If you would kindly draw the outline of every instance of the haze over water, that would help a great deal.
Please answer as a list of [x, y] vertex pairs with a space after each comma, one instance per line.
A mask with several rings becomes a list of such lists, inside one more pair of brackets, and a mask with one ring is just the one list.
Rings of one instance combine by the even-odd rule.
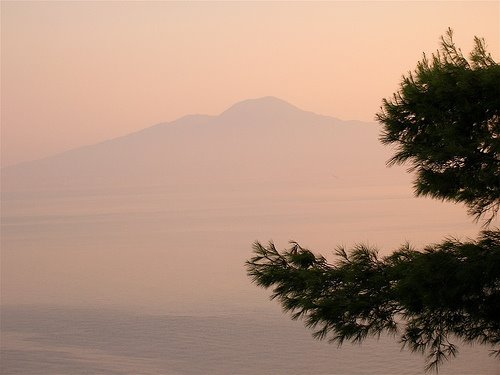
[[[418, 248], [450, 236], [474, 238], [481, 227], [466, 216], [463, 206], [412, 197], [411, 180], [404, 167], [384, 167], [392, 152], [378, 144], [379, 125], [370, 122], [382, 99], [395, 91], [401, 74], [412, 68], [423, 52], [436, 50], [438, 36], [449, 26], [454, 27], [460, 44], [467, 46], [473, 35], [485, 36], [494, 55], [498, 55], [498, 3], [292, 3], [120, 3], [2, 2], [2, 166], [1, 259], [1, 374], [423, 374], [424, 357], [401, 350], [392, 337], [341, 348], [314, 340], [300, 322], [291, 322], [268, 297], [269, 293], [251, 284], [244, 267], [254, 241], [273, 241], [283, 249], [291, 239], [330, 258], [336, 246], [370, 243], [386, 255], [408, 241]], [[488, 348], [460, 346], [460, 356], [441, 367], [442, 374], [500, 374], [498, 362], [488, 356]], [[428, 17], [424, 31], [420, 24], [423, 16]]]
[[[254, 241], [271, 239], [283, 248], [291, 238], [330, 257], [336, 244], [349, 246], [363, 241], [379, 247], [385, 255], [408, 240], [417, 246], [442, 239], [443, 235], [472, 236], [479, 230], [465, 215], [462, 207], [412, 197], [409, 178], [401, 168], [387, 169], [384, 164], [388, 152], [377, 142], [375, 124], [343, 121], [303, 111], [276, 98], [268, 97], [238, 103], [217, 117], [188, 117], [172, 123], [160, 124], [141, 132], [35, 162], [3, 169], [2, 220], [2, 301], [3, 369], [5, 373], [216, 373], [329, 373], [348, 374], [377, 373], [420, 373], [424, 365], [421, 356], [402, 353], [392, 337], [369, 341], [365, 349], [350, 347], [339, 350], [326, 343], [315, 343], [306, 329], [282, 316], [275, 302], [268, 302], [267, 293], [251, 285], [243, 267]], [[448, 368], [475, 373], [478, 368], [493, 374], [498, 368], [496, 361], [488, 357], [485, 348], [465, 349], [461, 361]], [[188, 137], [197, 147], [194, 155], [174, 146]], [[317, 150], [299, 147], [309, 142], [318, 146]], [[369, 151], [369, 157], [360, 156], [360, 150]], [[237, 141], [244, 138], [248, 146]]]

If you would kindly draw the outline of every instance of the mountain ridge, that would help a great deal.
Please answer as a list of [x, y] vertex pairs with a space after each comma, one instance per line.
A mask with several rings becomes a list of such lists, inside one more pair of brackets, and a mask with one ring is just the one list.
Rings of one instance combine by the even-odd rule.
[[297, 113], [307, 114], [349, 123], [361, 123], [372, 124], [372, 122], [368, 122], [356, 120], [341, 120], [335, 117], [320, 114], [310, 111], [304, 110], [282, 99], [272, 96], [264, 96], [256, 98], [242, 100], [232, 105], [217, 115], [211, 115], [198, 113], [185, 115], [173, 120], [162, 122], [125, 134], [105, 139], [92, 143], [76, 147], [49, 155], [40, 158], [4, 166], [0, 170], [9, 169], [15, 167], [56, 157], [81, 149], [91, 148], [98, 145], [136, 135], [156, 129], [172, 126], [181, 126], [186, 122], [195, 119], [199, 121], [207, 121], [215, 119], [219, 117], [228, 117], [236, 115], [248, 114], [257, 110], [265, 108], [269, 109], [269, 105], [273, 103], [278, 105], [282, 110], [286, 110]]
[[321, 180], [328, 176], [366, 175], [378, 161], [385, 168], [386, 153], [378, 143], [378, 129], [374, 124], [355, 121], [346, 121], [305, 111], [283, 100], [270, 96], [238, 102], [217, 116], [205, 115], [187, 115], [173, 121], [160, 123], [126, 135], [66, 151], [49, 157], [2, 168], [2, 190], [6, 191], [104, 186], [111, 185], [182, 183], [199, 184], [210, 183], [221, 184], [225, 181], [240, 181], [257, 180], [264, 181]]

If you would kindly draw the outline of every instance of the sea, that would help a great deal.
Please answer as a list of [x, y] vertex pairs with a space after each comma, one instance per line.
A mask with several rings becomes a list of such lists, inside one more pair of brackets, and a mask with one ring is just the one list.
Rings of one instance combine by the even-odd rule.
[[[277, 312], [258, 313], [254, 312], [211, 315], [155, 315], [127, 313], [123, 311], [102, 310], [88, 308], [24, 307], [2, 308], [2, 339], [1, 374], [247, 374], [343, 374], [347, 375], [364, 374], [424, 374], [424, 356], [403, 350], [394, 337], [369, 339], [361, 345], [345, 344], [340, 348], [333, 344], [314, 340], [300, 322], [294, 322]], [[459, 356], [442, 365], [439, 374], [500, 374], [498, 361], [488, 356], [488, 350], [483, 347], [462, 345]]]
[[[425, 356], [402, 349], [397, 337], [368, 338], [362, 345], [347, 343], [342, 346], [312, 339], [311, 331], [282, 312], [277, 302], [269, 300], [270, 292], [254, 286], [246, 275], [244, 263], [251, 255], [253, 241], [272, 241], [280, 248], [286, 248], [292, 239], [330, 258], [337, 246], [349, 247], [360, 241], [380, 249], [381, 257], [408, 241], [418, 248], [450, 236], [461, 238], [474, 237], [481, 228], [468, 218], [463, 207], [414, 197], [407, 187], [375, 185], [359, 188], [344, 186], [303, 186], [228, 186], [224, 188], [194, 185], [174, 190], [164, 187], [112, 190], [2, 193], [1, 312], [1, 374], [333, 374], [353, 375], [370, 374], [424, 374]], [[459, 343], [459, 355], [441, 365], [439, 374], [500, 375], [500, 361], [490, 356], [488, 347]]]

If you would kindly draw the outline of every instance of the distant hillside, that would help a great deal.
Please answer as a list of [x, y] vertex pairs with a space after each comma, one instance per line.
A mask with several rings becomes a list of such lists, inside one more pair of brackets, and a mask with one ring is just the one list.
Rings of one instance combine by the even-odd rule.
[[300, 181], [313, 183], [333, 181], [355, 183], [365, 183], [395, 178], [402, 173], [390, 173], [384, 165], [390, 154], [378, 142], [379, 127], [375, 124], [341, 120], [304, 111], [273, 96], [239, 102], [218, 116], [193, 115], [184, 117], [172, 122], [159, 124], [129, 135], [89, 146], [79, 148], [47, 158], [2, 169], [2, 191], [69, 189], [91, 189], [116, 186], [127, 187], [170, 185], [174, 186], [206, 184], [249, 183], [283, 183]]

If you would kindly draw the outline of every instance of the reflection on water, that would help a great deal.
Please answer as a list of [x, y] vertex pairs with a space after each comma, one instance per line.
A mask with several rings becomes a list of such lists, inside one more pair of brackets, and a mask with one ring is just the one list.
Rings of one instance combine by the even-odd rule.
[[[327, 255], [336, 245], [367, 241], [390, 251], [406, 240], [418, 245], [441, 240], [445, 235], [474, 236], [480, 227], [471, 224], [462, 207], [412, 197], [407, 187], [378, 185], [359, 187], [338, 185], [310, 187], [305, 183], [299, 186], [192, 186], [177, 190], [155, 189], [46, 193], [2, 193], [2, 305], [11, 307], [2, 309], [2, 374], [370, 374], [421, 374], [424, 364], [421, 355], [410, 355], [391, 339], [370, 340], [360, 347], [348, 345], [340, 350], [323, 342], [315, 342], [300, 323], [281, 316], [276, 303], [268, 301], [268, 293], [250, 284], [243, 265], [250, 255], [252, 241], [273, 239], [279, 247], [285, 247], [290, 238]], [[488, 357], [486, 348], [464, 348], [458, 359], [443, 367], [442, 374], [499, 374], [498, 362]], [[39, 306], [63, 306], [59, 308], [43, 308]]]
[[[347, 344], [341, 350], [324, 342], [314, 341], [308, 332], [299, 324], [270, 312], [222, 315], [218, 316], [160, 316], [88, 309], [10, 307], [2, 309], [2, 374], [347, 374], [423, 374], [423, 357], [402, 351], [392, 338], [370, 339], [360, 346]], [[496, 360], [489, 358], [485, 348], [464, 347], [459, 357], [442, 368], [441, 374], [499, 374], [500, 368]]]

